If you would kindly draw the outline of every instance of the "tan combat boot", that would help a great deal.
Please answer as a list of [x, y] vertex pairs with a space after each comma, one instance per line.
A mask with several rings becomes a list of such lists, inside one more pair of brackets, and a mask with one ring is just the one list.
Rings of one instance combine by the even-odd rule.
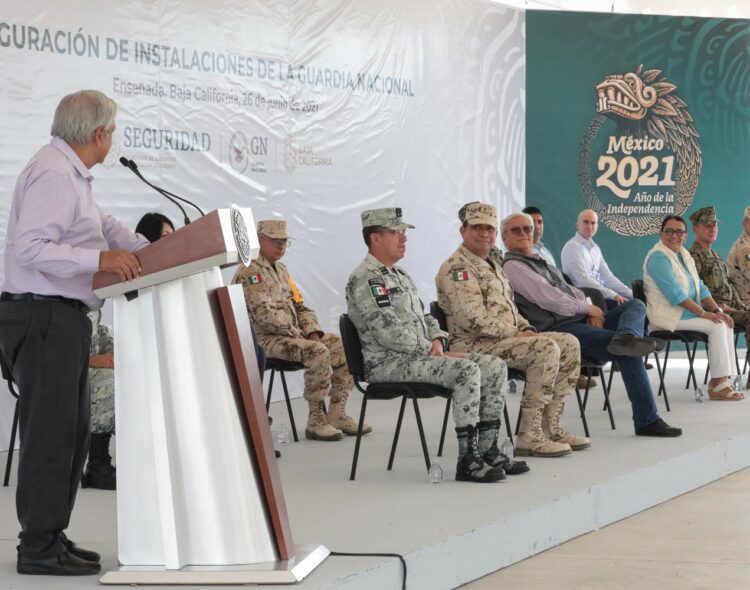
[[567, 443], [573, 451], [583, 450], [591, 446], [590, 440], [586, 437], [576, 436], [564, 430], [560, 425], [560, 421], [564, 408], [564, 401], [561, 399], [554, 399], [544, 408], [542, 425], [544, 434], [549, 440], [562, 443]]
[[541, 426], [543, 408], [533, 409], [521, 408], [522, 417], [519, 434], [517, 435], [515, 450], [517, 456], [560, 457], [571, 453], [571, 447], [566, 443], [551, 441], [545, 436]]
[[324, 408], [323, 401], [309, 401], [309, 415], [305, 431], [305, 437], [312, 440], [331, 441], [339, 440], [343, 438], [342, 432], [329, 424]]
[[[349, 396], [349, 392], [331, 395], [331, 402], [328, 411], [328, 423], [332, 426], [342, 431], [344, 434], [356, 436], [358, 429], [358, 422], [346, 414], [346, 404]], [[365, 423], [362, 429], [362, 434], [366, 434], [372, 431], [372, 427]]]

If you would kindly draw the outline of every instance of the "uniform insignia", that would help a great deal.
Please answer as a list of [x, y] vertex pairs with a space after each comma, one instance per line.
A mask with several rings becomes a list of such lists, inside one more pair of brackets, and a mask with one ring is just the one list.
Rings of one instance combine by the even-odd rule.
[[466, 281], [470, 278], [469, 277], [468, 271], [464, 270], [461, 270], [457, 271], [453, 271], [452, 274], [452, 280], [455, 281]]
[[378, 307], [390, 307], [391, 304], [389, 296], [389, 292], [384, 283], [378, 279], [369, 279], [369, 283], [372, 295], [374, 298]]
[[291, 276], [288, 276], [288, 284], [290, 288], [292, 295], [292, 300], [296, 303], [303, 303], [304, 300], [299, 290]]
[[257, 274], [252, 274], [248, 276], [247, 280], [250, 285], [254, 285], [259, 284], [263, 282], [261, 273], [255, 273]]

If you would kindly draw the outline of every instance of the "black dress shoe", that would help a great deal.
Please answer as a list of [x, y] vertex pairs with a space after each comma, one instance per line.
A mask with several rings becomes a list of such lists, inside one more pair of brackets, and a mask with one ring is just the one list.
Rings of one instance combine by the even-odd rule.
[[656, 421], [644, 426], [635, 428], [635, 434], [638, 436], [665, 437], [676, 437], [682, 435], [682, 429], [668, 425], [663, 419], [659, 418]]
[[649, 338], [640, 337], [630, 334], [617, 335], [612, 338], [607, 346], [607, 351], [611, 354], [617, 356], [643, 357], [655, 350], [656, 345], [653, 339]]
[[94, 551], [85, 549], [78, 546], [73, 542], [66, 538], [63, 543], [69, 553], [80, 559], [96, 563], [100, 562], [101, 558], [100, 554]]
[[92, 562], [81, 559], [72, 554], [68, 550], [59, 555], [49, 558], [41, 559], [37, 559], [19, 556], [17, 563], [17, 571], [19, 574], [34, 575], [50, 575], [67, 576], [90, 575], [100, 573], [101, 567], [99, 563]]

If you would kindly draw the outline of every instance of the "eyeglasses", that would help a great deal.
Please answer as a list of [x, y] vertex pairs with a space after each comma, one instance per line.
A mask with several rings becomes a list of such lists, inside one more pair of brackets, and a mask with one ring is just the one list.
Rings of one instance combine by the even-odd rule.
[[272, 238], [265, 235], [261, 236], [276, 246], [285, 246], [289, 248], [291, 244], [291, 240], [288, 238]]
[[376, 234], [377, 233], [387, 233], [398, 236], [406, 236], [407, 234], [407, 229], [394, 230], [389, 228], [384, 228], [377, 230]]
[[678, 237], [682, 237], [687, 234], [686, 230], [668, 228], [663, 230], [663, 233], [667, 235], [668, 236], [672, 236], [674, 235]]
[[508, 228], [513, 235], [520, 236], [525, 233], [526, 234], [533, 234], [533, 226], [522, 226], [520, 227], [516, 227]]

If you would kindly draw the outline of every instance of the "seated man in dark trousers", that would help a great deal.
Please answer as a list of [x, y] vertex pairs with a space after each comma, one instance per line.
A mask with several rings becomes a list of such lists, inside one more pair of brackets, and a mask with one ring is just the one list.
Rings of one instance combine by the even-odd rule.
[[504, 218], [501, 225], [501, 237], [507, 249], [503, 269], [513, 287], [518, 308], [538, 331], [568, 332], [579, 339], [582, 355], [601, 362], [617, 361], [633, 411], [633, 418], [636, 435], [665, 437], [682, 435], [681, 429], [670, 426], [658, 415], [650, 383], [641, 357], [655, 350], [656, 342], [643, 335], [646, 306], [639, 300], [628, 301], [607, 312], [590, 303], [582, 291], [567, 284], [559, 270], [549, 265], [532, 251], [533, 221], [527, 214], [517, 213]]

